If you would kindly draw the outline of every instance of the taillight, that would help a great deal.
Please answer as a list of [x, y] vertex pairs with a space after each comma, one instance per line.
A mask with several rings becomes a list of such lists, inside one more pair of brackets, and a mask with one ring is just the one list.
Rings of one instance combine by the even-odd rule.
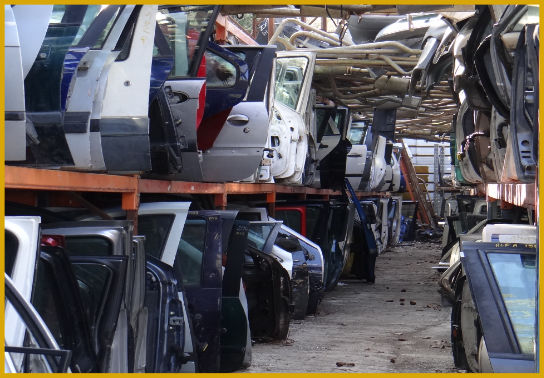
[[61, 235], [42, 235], [41, 240], [41, 246], [58, 247], [64, 247], [65, 245], [65, 237]]

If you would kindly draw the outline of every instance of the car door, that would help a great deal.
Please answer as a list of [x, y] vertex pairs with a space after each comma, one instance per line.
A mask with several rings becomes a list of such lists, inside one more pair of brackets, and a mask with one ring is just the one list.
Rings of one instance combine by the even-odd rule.
[[[328, 122], [321, 139], [317, 153], [318, 157], [318, 167], [320, 179], [319, 184], [321, 188], [326, 188], [340, 190], [344, 187], [344, 181], [346, 168], [347, 156], [351, 148], [351, 143], [347, 137], [347, 131], [351, 122], [351, 115], [348, 109], [343, 107], [337, 107], [335, 110], [336, 116], [335, 122], [337, 126], [337, 130], [334, 126], [334, 123]], [[325, 150], [320, 152], [321, 147]], [[319, 130], [318, 132], [318, 141], [319, 139]]]
[[99, 358], [98, 366], [100, 372], [132, 372], [134, 365], [134, 331], [130, 323], [130, 316], [133, 304], [132, 299], [134, 285], [145, 282], [143, 277], [136, 279], [136, 262], [140, 259], [133, 253], [132, 236], [133, 223], [126, 221], [88, 221], [84, 222], [71, 222], [48, 224], [43, 231], [43, 235], [58, 235], [64, 237], [65, 249], [70, 258], [84, 303], [88, 304], [87, 313], [92, 332], [93, 342]]
[[[204, 181], [227, 181], [242, 180], [252, 175], [258, 167], [266, 144], [269, 121], [269, 105], [268, 100], [269, 82], [272, 69], [275, 46], [231, 46], [226, 49], [244, 60], [248, 67], [248, 74], [249, 84], [243, 94], [242, 101], [225, 111], [226, 121], [223, 116], [212, 117], [212, 120], [203, 120], [204, 124], [210, 121], [225, 124], [213, 127], [219, 131], [212, 144], [208, 143], [202, 158], [202, 175]], [[207, 80], [207, 89], [211, 86], [210, 79]], [[220, 88], [224, 92], [229, 88]], [[212, 89], [207, 92], [207, 99]], [[199, 128], [199, 133], [205, 129]], [[199, 146], [203, 147], [200, 142]]]
[[224, 228], [224, 233], [226, 241], [223, 246], [224, 254], [226, 258], [222, 282], [221, 323], [222, 330], [221, 339], [220, 370], [224, 372], [232, 372], [248, 366], [251, 362], [251, 338], [248, 314], [248, 306], [241, 280], [244, 260], [244, 252], [247, 247], [247, 235], [249, 230], [247, 221], [234, 221], [230, 225], [230, 232], [226, 233]]
[[191, 339], [189, 334], [185, 333], [186, 328], [191, 329], [190, 320], [186, 315], [183, 304], [180, 300], [178, 294], [180, 290], [179, 283], [172, 267], [149, 255], [146, 262], [146, 276], [145, 301], [149, 316], [147, 326], [145, 373], [177, 373], [182, 371], [182, 366], [189, 362], [196, 363], [196, 357], [193, 353], [189, 354], [189, 348], [185, 348], [185, 339]]
[[120, 40], [127, 43], [115, 46], [121, 50], [115, 59], [101, 77], [100, 82], [104, 89], [99, 97], [99, 101], [95, 103], [91, 117], [100, 131], [102, 151], [106, 168], [109, 172], [139, 172], [151, 170], [148, 109], [152, 58], [154, 44], [155, 22], [157, 10], [157, 5], [143, 5], [135, 8], [129, 28], [125, 28], [125, 33], [128, 33], [126, 41], [122, 36]]
[[137, 12], [136, 6], [130, 5], [124, 6], [112, 5], [100, 11], [88, 26], [83, 34], [74, 40], [64, 59], [61, 92], [62, 107], [65, 111], [64, 118], [66, 139], [73, 158], [75, 167], [86, 170], [102, 170], [106, 169], [100, 138], [100, 130], [96, 121], [91, 124], [91, 114], [96, 101], [100, 104], [100, 78], [108, 69], [120, 53], [120, 47], [125, 41], [120, 41], [121, 37], [126, 40], [128, 33], [124, 30], [133, 26], [134, 16]]
[[91, 329], [86, 316], [86, 309], [81, 297], [78, 282], [74, 274], [73, 268], [62, 245], [62, 241], [55, 238], [43, 237], [31, 303], [41, 316], [62, 349], [70, 350], [72, 354], [70, 365], [71, 371], [80, 373], [98, 372], [98, 357], [94, 348], [91, 335]]
[[[160, 174], [181, 175], [199, 177], [200, 168], [197, 157], [194, 153], [197, 152], [197, 131], [204, 116], [206, 96], [206, 61], [204, 54], [218, 14], [218, 6], [161, 5], [157, 14], [158, 34], [156, 46], [153, 52], [153, 62], [159, 71], [159, 60], [169, 60], [170, 69], [166, 79], [162, 85], [157, 92], [157, 102], [151, 102], [151, 130], [153, 149], [153, 171]], [[167, 170], [161, 165], [165, 160], [174, 165]]]
[[194, 212], [189, 213], [182, 232], [173, 266], [176, 273], [182, 280], [188, 302], [188, 306], [196, 337], [199, 371], [206, 372], [218, 372], [220, 368], [221, 303], [222, 289], [222, 271], [221, 222], [219, 216], [215, 215]]
[[352, 145], [351, 149], [348, 154], [346, 160], [345, 178], [348, 179], [351, 185], [355, 190], [359, 190], [362, 183], [362, 178], [366, 163], [367, 147], [364, 143], [364, 139], [367, 132], [368, 126], [365, 121], [353, 121], [348, 132], [348, 137]]
[[9, 90], [10, 95], [5, 98], [5, 134], [6, 142], [5, 161], [24, 161], [26, 157], [26, 118], [24, 80], [37, 55], [47, 30], [53, 6], [49, 5], [5, 5], [5, 82], [6, 94]]
[[62, 87], [63, 63], [66, 55], [73, 42], [82, 28], [87, 26], [90, 18], [97, 12], [100, 6], [74, 5], [54, 5], [46, 33], [37, 56], [25, 79], [25, 103], [27, 114], [27, 139], [29, 146], [27, 157], [25, 164], [36, 164], [42, 166], [73, 166], [73, 161], [64, 132], [64, 124], [62, 100]]
[[5, 15], [5, 84], [5, 93], [10, 93], [11, 95], [6, 97], [5, 104], [5, 137], [6, 143], [5, 158], [7, 161], [12, 160], [26, 160], [26, 141], [25, 112], [23, 70], [21, 52], [21, 48], [15, 16], [10, 5], [5, 5], [4, 11]]
[[[40, 226], [41, 218], [36, 216], [22, 216], [20, 217], [8, 216], [5, 219], [5, 272], [10, 278], [20, 294], [28, 303], [30, 301], [36, 271]], [[17, 346], [22, 346], [25, 335], [25, 327], [23, 323], [19, 321], [15, 321], [5, 328], [5, 341], [6, 345]], [[5, 319], [16, 319], [18, 318], [13, 307], [6, 307], [5, 312]]]
[[[315, 63], [315, 54], [299, 52], [278, 52], [275, 59], [274, 90], [274, 97], [272, 109], [272, 118], [268, 135], [270, 147], [273, 151], [273, 156], [271, 166], [271, 174], [278, 179], [291, 177], [295, 172], [297, 148], [297, 144], [307, 142], [307, 137], [309, 133], [309, 125], [305, 124], [303, 116], [306, 110], [310, 96], [311, 85]], [[305, 149], [304, 157], [307, 151]]]
[[535, 244], [505, 243], [463, 242], [461, 260], [467, 279], [477, 312], [483, 335], [479, 353], [480, 360], [487, 359], [491, 370], [486, 372], [507, 373], [534, 372], [538, 369], [535, 364], [536, 318], [537, 279], [536, 248]]

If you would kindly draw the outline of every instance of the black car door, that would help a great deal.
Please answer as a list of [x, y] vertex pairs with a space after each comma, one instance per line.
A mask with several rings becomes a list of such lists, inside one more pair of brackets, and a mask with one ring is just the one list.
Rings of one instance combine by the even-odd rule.
[[146, 264], [146, 289], [145, 302], [148, 309], [148, 318], [146, 360], [146, 373], [175, 373], [180, 372], [182, 365], [189, 361], [196, 362], [196, 356], [186, 354], [184, 348], [186, 323], [190, 320], [183, 317], [183, 305], [178, 296], [178, 292], [182, 290], [179, 285], [172, 267], [149, 255]]
[[57, 341], [60, 347], [73, 352], [70, 366], [71, 372], [97, 372], [97, 356], [93, 347], [89, 325], [85, 312], [85, 305], [82, 301], [77, 280], [74, 275], [72, 267], [63, 249], [59, 247], [42, 246], [38, 263], [36, 277], [31, 302], [39, 313]]
[[221, 223], [218, 215], [203, 215], [193, 212], [188, 215], [182, 234], [174, 264], [174, 268], [179, 280], [181, 277], [188, 301], [188, 306], [197, 342], [197, 348], [199, 371], [204, 372], [218, 372], [220, 365], [221, 304], [222, 282], [222, 272]]

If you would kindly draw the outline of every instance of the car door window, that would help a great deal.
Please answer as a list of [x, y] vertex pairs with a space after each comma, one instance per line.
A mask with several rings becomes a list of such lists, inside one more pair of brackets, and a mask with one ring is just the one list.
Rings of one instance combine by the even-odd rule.
[[175, 216], [170, 214], [155, 214], [153, 215], [143, 215], [138, 217], [138, 230], [140, 234], [145, 236], [145, 240], [144, 243], [146, 254], [154, 257], [160, 259], [164, 247], [174, 220]]
[[183, 278], [183, 282], [185, 286], [193, 287], [201, 285], [201, 275], [203, 254], [205, 248], [206, 226], [206, 221], [201, 219], [195, 220], [187, 220], [184, 226], [178, 249], [174, 263], [174, 268], [177, 274]]
[[108, 256], [112, 254], [113, 245], [111, 240], [105, 237], [94, 236], [90, 237], [80, 236], [71, 236], [65, 238], [65, 247], [66, 251], [70, 254], [75, 253], [79, 256]]
[[[213, 14], [213, 6], [164, 6], [159, 9], [156, 18], [160, 30], [168, 42], [172, 53], [174, 57], [174, 66], [170, 73], [170, 78], [181, 78], [191, 76], [194, 72], [194, 68], [198, 63], [198, 54], [195, 54], [198, 50], [201, 37], [206, 31], [209, 22]], [[158, 53], [157, 49], [154, 53]]]
[[283, 220], [286, 225], [297, 232], [302, 234], [302, 211], [298, 210], [276, 209], [276, 218]]
[[537, 283], [536, 278], [536, 255], [505, 254], [507, 253], [488, 253], [487, 256], [507, 310], [519, 343], [522, 353], [529, 354], [534, 354], [535, 336], [536, 314], [535, 308]]
[[59, 293], [56, 287], [54, 274], [50, 266], [40, 259], [38, 263], [37, 276], [35, 282], [35, 287], [32, 297], [32, 303], [50, 330], [58, 344], [63, 347], [70, 346], [70, 341], [68, 335], [63, 334], [62, 329], [62, 320], [60, 316], [61, 308]]
[[304, 76], [309, 63], [308, 59], [305, 57], [282, 57], [276, 59], [276, 69], [275, 100], [276, 100], [294, 110], [296, 110], [303, 84]]
[[85, 310], [88, 321], [92, 329], [94, 334], [100, 320], [108, 294], [113, 275], [112, 269], [104, 265], [100, 265], [95, 263], [76, 263], [72, 262], [72, 264], [79, 288], [83, 303], [85, 303]]
[[225, 88], [234, 86], [236, 82], [237, 72], [235, 65], [218, 55], [208, 50], [205, 52], [206, 64], [206, 84], [207, 88]]
[[260, 224], [250, 223], [248, 237], [248, 245], [260, 251], [263, 250], [267, 240], [275, 225], [276, 224]]

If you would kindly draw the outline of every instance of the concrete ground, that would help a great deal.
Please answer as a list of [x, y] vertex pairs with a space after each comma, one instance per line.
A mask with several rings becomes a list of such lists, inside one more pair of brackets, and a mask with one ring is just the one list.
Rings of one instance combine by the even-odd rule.
[[430, 267], [436, 264], [440, 256], [440, 244], [424, 242], [406, 242], [381, 253], [376, 262], [376, 284], [370, 284], [354, 279], [343, 279], [334, 290], [326, 293], [317, 314], [302, 321], [291, 321], [288, 339], [283, 342], [253, 345], [253, 365], [245, 372], [282, 372], [287, 373], [320, 372], [334, 373], [345, 372], [372, 373], [446, 373], [457, 372], [453, 363], [450, 342], [450, 321], [451, 307], [441, 303], [437, 282], [439, 274]]

